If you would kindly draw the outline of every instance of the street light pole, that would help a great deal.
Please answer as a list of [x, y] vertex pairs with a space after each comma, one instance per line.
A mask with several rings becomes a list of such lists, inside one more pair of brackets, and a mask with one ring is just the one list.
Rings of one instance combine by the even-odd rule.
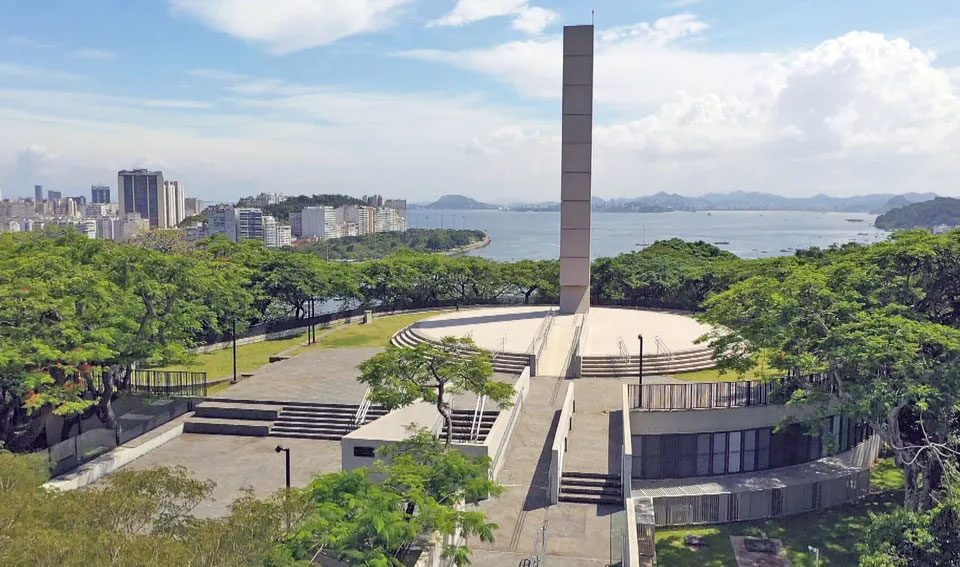
[[291, 461], [290, 448], [277, 445], [275, 449], [276, 453], [285, 452], [285, 485], [288, 490], [291, 486]]
[[232, 322], [232, 344], [233, 366], [233, 376], [232, 383], [235, 384], [238, 382], [237, 365], [237, 353], [236, 330], [236, 319], [234, 318]]
[[638, 334], [639, 345], [640, 349], [638, 361], [638, 383], [641, 387], [641, 395], [642, 397], [643, 374], [643, 351], [644, 339], [642, 334]]

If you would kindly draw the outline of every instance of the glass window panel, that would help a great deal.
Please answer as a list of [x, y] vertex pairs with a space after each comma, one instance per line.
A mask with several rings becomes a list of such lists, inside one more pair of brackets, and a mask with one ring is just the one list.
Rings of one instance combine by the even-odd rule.
[[741, 466], [741, 445], [742, 431], [735, 431], [729, 433], [729, 439], [728, 443], [729, 447], [728, 460], [728, 465], [727, 467], [728, 473], [735, 473], [740, 472]]
[[695, 476], [696, 472], [697, 446], [697, 435], [680, 435], [680, 451], [678, 477], [686, 477]]
[[712, 474], [724, 474], [726, 471], [726, 440], [727, 434], [725, 433], [717, 433], [713, 434], [713, 461]]
[[678, 462], [679, 458], [678, 443], [678, 435], [664, 435], [662, 448], [663, 452], [662, 467], [662, 473], [664, 478], [674, 478], [678, 476]]

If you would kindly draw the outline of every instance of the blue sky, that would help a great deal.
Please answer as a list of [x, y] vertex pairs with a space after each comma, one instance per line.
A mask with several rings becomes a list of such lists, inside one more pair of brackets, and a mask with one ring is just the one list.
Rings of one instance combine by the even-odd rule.
[[589, 23], [591, 7], [596, 10], [597, 44], [594, 194], [607, 197], [649, 194], [661, 190], [688, 194], [741, 189], [790, 194], [926, 191], [958, 195], [956, 153], [960, 146], [960, 7], [949, 1], [647, 1], [423, 0], [314, 0], [0, 1], [0, 186], [5, 197], [31, 194], [34, 182], [80, 195], [93, 183], [114, 184], [117, 169], [139, 166], [160, 168], [186, 185], [188, 194], [219, 201], [260, 191], [378, 193], [424, 200], [455, 191], [494, 201], [557, 199], [559, 175], [559, 35], [562, 25]]

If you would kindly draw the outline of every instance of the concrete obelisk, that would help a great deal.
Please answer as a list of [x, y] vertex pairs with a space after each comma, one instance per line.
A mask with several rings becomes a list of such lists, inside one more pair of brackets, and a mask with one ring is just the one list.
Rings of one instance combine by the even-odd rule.
[[590, 274], [591, 184], [594, 29], [592, 25], [563, 27], [562, 131], [561, 186], [560, 295], [560, 314], [588, 313], [590, 305]]

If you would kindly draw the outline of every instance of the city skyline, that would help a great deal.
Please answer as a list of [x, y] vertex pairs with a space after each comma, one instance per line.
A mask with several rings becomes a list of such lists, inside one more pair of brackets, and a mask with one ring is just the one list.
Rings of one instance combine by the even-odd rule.
[[[113, 185], [110, 176], [123, 167], [161, 169], [188, 184], [194, 196], [213, 203], [263, 191], [293, 194], [390, 192], [420, 202], [457, 192], [490, 202], [552, 200], [559, 186], [559, 26], [590, 22], [590, 11], [577, 3], [503, 0], [332, 2], [338, 9], [319, 10], [310, 2], [274, 2], [268, 15], [244, 0], [171, 0], [118, 11], [63, 4], [56, 9], [1, 2], [6, 17], [0, 24], [0, 182], [5, 198], [29, 197], [35, 184], [81, 195], [93, 184]], [[906, 9], [894, 2], [789, 2], [773, 7], [754, 2], [724, 3], [686, 0], [597, 6], [596, 129], [595, 194], [608, 197], [645, 195], [662, 190], [687, 195], [739, 189], [793, 195], [928, 191], [957, 196], [952, 180], [960, 171], [951, 156], [960, 144], [960, 50], [954, 34], [960, 11], [948, 2], [931, 2]], [[155, 23], [141, 41], [133, 41], [131, 21]]]

